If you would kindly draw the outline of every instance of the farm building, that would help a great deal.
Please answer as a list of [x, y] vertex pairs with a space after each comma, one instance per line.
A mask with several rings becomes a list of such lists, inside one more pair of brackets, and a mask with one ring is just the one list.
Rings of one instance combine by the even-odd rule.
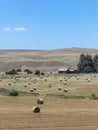
[[69, 68], [60, 68], [58, 71], [58, 73], [66, 73], [68, 69]]
[[58, 73], [64, 73], [68, 74], [77, 73], [75, 74], [79, 73], [79, 70], [75, 68], [66, 68], [64, 69], [62, 68], [58, 70]]

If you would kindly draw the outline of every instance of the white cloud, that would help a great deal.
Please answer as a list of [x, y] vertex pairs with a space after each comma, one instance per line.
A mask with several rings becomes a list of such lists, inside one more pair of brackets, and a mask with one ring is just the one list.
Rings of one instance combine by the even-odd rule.
[[11, 28], [4, 28], [4, 31], [11, 31]]
[[8, 27], [6, 27], [5, 26], [4, 31], [12, 31], [10, 30], [19, 31], [25, 31], [28, 30], [24, 27], [20, 27], [12, 28], [12, 29]]
[[12, 30], [19, 31], [26, 31], [26, 28], [24, 27], [17, 27], [19, 28], [15, 28]]

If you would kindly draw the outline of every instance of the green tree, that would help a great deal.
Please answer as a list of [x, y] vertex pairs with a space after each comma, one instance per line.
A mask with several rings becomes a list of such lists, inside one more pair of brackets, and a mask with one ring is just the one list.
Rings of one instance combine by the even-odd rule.
[[35, 75], [40, 75], [40, 70], [35, 70]]
[[98, 72], [98, 54], [97, 54], [93, 57], [93, 61], [95, 72]]
[[11, 70], [4, 73], [7, 75], [15, 75], [19, 73], [14, 69]]
[[89, 54], [83, 55], [85, 54], [81, 54], [80, 56], [78, 65], [77, 65], [79, 70], [82, 72], [91, 73], [89, 72], [94, 72], [94, 66], [92, 56]]
[[78, 68], [82, 73], [84, 69], [84, 63], [85, 55], [83, 54], [81, 54], [79, 59]]

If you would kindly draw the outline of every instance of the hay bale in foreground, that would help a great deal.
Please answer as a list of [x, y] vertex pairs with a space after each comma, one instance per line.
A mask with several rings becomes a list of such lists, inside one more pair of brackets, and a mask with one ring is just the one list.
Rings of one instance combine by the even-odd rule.
[[44, 104], [44, 100], [41, 98], [37, 100], [37, 103], [40, 104]]
[[34, 106], [32, 109], [34, 113], [40, 113], [40, 108], [38, 106]]

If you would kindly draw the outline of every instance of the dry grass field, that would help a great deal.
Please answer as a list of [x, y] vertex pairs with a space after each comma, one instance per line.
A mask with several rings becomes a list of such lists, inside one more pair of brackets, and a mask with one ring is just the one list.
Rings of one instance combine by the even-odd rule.
[[0, 97], [0, 130], [98, 130], [98, 101], [96, 100], [70, 99], [48, 98], [44, 98], [45, 102], [43, 105], [39, 105], [41, 110], [41, 112], [39, 113], [33, 113], [32, 111], [32, 107], [36, 105], [36, 101], [38, 97]]
[[[20, 72], [20, 74], [11, 76], [12, 75], [7, 75], [3, 72], [1, 72], [0, 75], [0, 93], [3, 95], [7, 95], [8, 89], [15, 87], [16, 87], [20, 94], [21, 95], [28, 95], [32, 96], [34, 94], [37, 95], [39, 95], [43, 97], [48, 96], [67, 98], [69, 97], [76, 98], [90, 98], [92, 94], [96, 94], [94, 95], [98, 96], [98, 74], [59, 74], [55, 73], [49, 74], [51, 73], [45, 73], [45, 75], [38, 76], [34, 74], [28, 74], [25, 72]], [[30, 94], [30, 89], [33, 89], [33, 94], [31, 93]], [[65, 89], [69, 90], [67, 91], [69, 92], [64, 92]], [[4, 93], [2, 89], [4, 89], [6, 90]], [[35, 86], [36, 88], [36, 90], [34, 90]]]
[[97, 54], [98, 54], [98, 49], [93, 49], [77, 48], [67, 48], [65, 49], [49, 50], [0, 50], [0, 71], [5, 71], [13, 68], [20, 68], [22, 69], [29, 68], [33, 70], [38, 69], [45, 71], [55, 71], [60, 67], [77, 67], [77, 62], [78, 64], [79, 57], [81, 53], [94, 55]]
[[[76, 67], [78, 60], [80, 54], [82, 53], [94, 55], [98, 53], [98, 50], [92, 49], [87, 49], [71, 48], [69, 49], [62, 49], [46, 51], [42, 50], [1, 50], [0, 53], [0, 130], [98, 130], [98, 74], [57, 74], [57, 69], [60, 67]], [[26, 72], [21, 72], [17, 75], [7, 75], [3, 72], [13, 68], [19, 68], [23, 69], [28, 68], [32, 70], [39, 69], [43, 72], [45, 70], [45, 75], [38, 76], [33, 73], [28, 75]], [[18, 96], [9, 96], [9, 90], [15, 87], [19, 94]], [[39, 106], [40, 109], [40, 113], [34, 113], [31, 109], [35, 106]], [[38, 104], [37, 101], [40, 98], [44, 99], [44, 104]], [[52, 73], [49, 72], [56, 71]]]
[[[51, 74], [47, 73], [43, 77], [37, 76], [33, 74], [19, 73], [21, 74], [13, 76], [7, 75], [5, 75], [3, 71], [0, 74], [0, 89], [1, 87], [0, 94], [0, 130], [54, 130], [98, 130], [98, 101], [97, 99], [93, 99], [91, 95], [94, 94], [98, 97], [98, 75], [96, 74], [83, 74], [73, 75], [69, 74], [63, 75], [59, 75], [56, 73]], [[16, 87], [19, 91], [20, 95], [15, 97], [5, 95], [8, 93], [2, 91], [2, 88], [6, 88], [4, 89], [7, 90], [12, 87]], [[39, 106], [41, 111], [39, 112], [41, 113], [34, 113], [31, 109], [35, 106]], [[44, 104], [37, 104], [37, 99], [40, 99], [38, 98], [43, 98], [44, 100]], [[36, 87], [36, 91], [35, 89], [33, 93], [30, 93], [30, 89]], [[68, 89], [68, 93], [63, 91], [65, 88]], [[52, 86], [50, 87], [48, 86], [51, 82]], [[67, 84], [63, 84], [66, 80]], [[57, 90], [60, 86], [61, 90]], [[34, 95], [34, 93], [36, 94], [37, 93], [39, 95]], [[25, 93], [20, 93], [22, 92], [27, 92]]]

